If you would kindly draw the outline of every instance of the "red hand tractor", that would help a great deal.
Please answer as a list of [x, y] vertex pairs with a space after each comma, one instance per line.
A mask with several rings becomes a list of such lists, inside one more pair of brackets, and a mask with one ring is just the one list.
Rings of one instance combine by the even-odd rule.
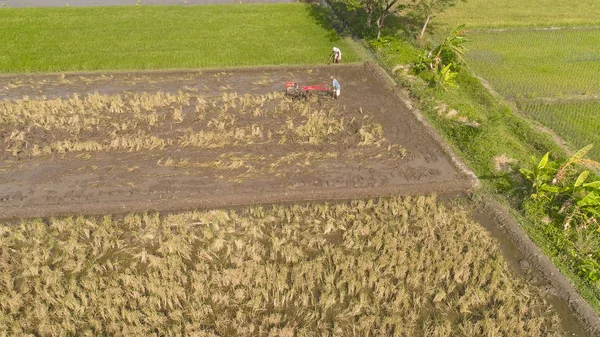
[[285, 94], [293, 98], [306, 98], [313, 93], [323, 93], [330, 94], [332, 93], [330, 85], [324, 84], [319, 84], [315, 85], [303, 86], [296, 82], [285, 82]]

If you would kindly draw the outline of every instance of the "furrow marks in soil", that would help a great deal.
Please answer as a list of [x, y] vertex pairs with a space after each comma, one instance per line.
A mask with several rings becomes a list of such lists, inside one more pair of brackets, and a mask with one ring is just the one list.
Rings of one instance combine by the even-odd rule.
[[[96, 214], [130, 211], [168, 210], [304, 200], [361, 198], [396, 194], [461, 193], [471, 187], [471, 181], [455, 167], [438, 144], [385, 84], [361, 66], [303, 67], [197, 71], [10, 76], [0, 77], [0, 140], [4, 150], [0, 155], [0, 218], [33, 217], [69, 214]], [[335, 76], [343, 87], [341, 96], [337, 101], [325, 94], [314, 94], [306, 100], [292, 100], [283, 94], [284, 81], [293, 81], [308, 85], [329, 82], [329, 76]]]

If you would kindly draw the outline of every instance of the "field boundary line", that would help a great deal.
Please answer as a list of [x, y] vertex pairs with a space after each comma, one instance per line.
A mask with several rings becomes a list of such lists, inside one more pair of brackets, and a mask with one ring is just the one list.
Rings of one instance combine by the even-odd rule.
[[546, 103], [553, 104], [566, 103], [589, 102], [600, 102], [600, 95], [593, 94], [595, 95], [567, 95], [551, 97], [545, 97], [523, 98], [515, 99], [517, 101], [530, 104], [531, 103]]
[[[72, 216], [74, 206], [78, 209], [77, 214], [92, 216], [96, 215], [149, 212], [171, 213], [193, 209], [199, 210], [250, 206], [257, 204], [273, 204], [307, 202], [323, 202], [345, 200], [377, 198], [400, 196], [437, 194], [450, 197], [464, 195], [468, 190], [470, 183], [466, 180], [455, 179], [448, 181], [369, 187], [325, 188], [306, 190], [285, 190], [260, 194], [252, 193], [243, 193], [228, 195], [217, 195], [202, 197], [191, 197], [183, 199], [152, 200], [148, 201], [142, 200], [106, 202], [101, 205], [94, 203], [66, 203], [54, 205], [52, 214], [38, 210], [37, 205], [26, 205], [15, 207], [0, 208], [0, 220], [5, 221], [56, 216]], [[439, 190], [440, 185], [446, 188]]]
[[488, 196], [484, 196], [480, 202], [483, 210], [497, 220], [493, 223], [516, 245], [523, 255], [557, 291], [557, 296], [567, 303], [571, 309], [590, 331], [593, 335], [600, 334], [600, 318], [587, 301], [582, 298], [573, 285], [561, 271], [556, 267], [545, 253], [533, 242], [514, 218], [499, 202]]
[[500, 102], [510, 108], [513, 114], [518, 114], [519, 117], [524, 119], [533, 127], [539, 131], [546, 134], [550, 136], [555, 143], [566, 153], [570, 156], [576, 152], [570, 149], [568, 143], [552, 130], [546, 127], [539, 122], [530, 118], [522, 113], [518, 107], [516, 101], [510, 100], [498, 93], [488, 81], [483, 78], [479, 76], [474, 75], [490, 94]]
[[496, 28], [479, 28], [475, 27], [471, 28], [466, 28], [467, 31], [482, 32], [500, 32], [498, 33], [507, 32], [516, 32], [539, 31], [543, 32], [546, 31], [557, 31], [570, 30], [575, 31], [596, 30], [600, 30], [600, 26], [552, 26], [548, 27], [518, 27]]
[[[191, 6], [219, 5], [236, 4], [242, 3], [241, 1], [233, 0], [219, 0], [215, 2], [204, 2], [191, 0], [190, 2], [178, 1], [170, 1], [166, 3], [155, 3], [144, 0], [137, 3], [140, 6], [180, 6], [184, 5]], [[6, 5], [5, 8], [19, 9], [26, 8], [60, 8], [64, 7], [64, 4], [55, 4], [45, 5], [43, 1], [33, 1], [35, 4], [25, 4], [21, 6], [13, 4]], [[70, 7], [129, 7], [136, 6], [136, 4], [130, 4], [126, 3], [120, 4], [105, 4], [85, 3], [81, 4], [78, 0], [74, 1], [68, 1]], [[293, 0], [245, 0], [243, 4], [274, 4], [297, 3]], [[4, 4], [7, 1], [3, 1]]]
[[83, 71], [46, 72], [24, 73], [0, 73], [0, 79], [9, 79], [15, 77], [30, 77], [32, 78], [56, 75], [75, 76], [84, 76], [108, 74], [115, 75], [143, 75], [148, 74], [153, 75], [157, 74], [162, 75], [173, 75], [186, 74], [191, 72], [199, 73], [221, 71], [241, 71], [246, 70], [251, 71], [272, 70], [299, 69], [314, 68], [353, 67], [361, 67], [365, 61], [360, 61], [356, 62], [351, 62], [340, 64], [333, 64], [329, 65], [323, 64], [276, 65], [251, 66], [225, 67], [191, 68], [164, 69], [130, 70], [105, 70]]

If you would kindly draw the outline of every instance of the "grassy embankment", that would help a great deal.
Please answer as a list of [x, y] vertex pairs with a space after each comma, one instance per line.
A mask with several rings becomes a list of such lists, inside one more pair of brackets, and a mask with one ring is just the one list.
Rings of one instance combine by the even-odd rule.
[[81, 217], [23, 221], [18, 225], [0, 225], [0, 334], [15, 335], [122, 335], [267, 336], [451, 336], [562, 336], [558, 314], [549, 309], [540, 290], [513, 274], [506, 263], [495, 240], [460, 207], [444, 208], [432, 197], [408, 197], [327, 205], [256, 207], [239, 212], [218, 210], [160, 216], [156, 214], [128, 215], [122, 219]]
[[0, 9], [0, 73], [159, 69], [309, 64], [325, 64], [333, 44], [343, 49], [345, 62], [356, 62], [360, 59], [335, 32], [320, 25], [311, 12], [311, 6], [303, 4], [241, 4], [237, 5], [91, 7]]
[[[575, 232], [557, 236], [548, 234], [540, 218], [527, 218], [522, 204], [527, 195], [524, 184], [516, 168], [529, 165], [532, 156], [540, 158], [549, 150], [554, 158], [564, 158], [568, 155], [545, 133], [540, 131], [529, 121], [493, 96], [472, 73], [471, 69], [462, 68], [455, 79], [459, 87], [446, 90], [437, 89], [399, 69], [394, 76], [400, 85], [407, 87], [428, 119], [474, 171], [483, 183], [482, 193], [494, 196], [512, 210], [530, 236], [562, 272], [570, 278], [584, 298], [600, 313], [600, 283], [589, 281], [588, 276], [580, 273], [578, 262], [570, 258], [571, 254], [590, 254], [596, 260], [598, 235], [595, 228], [582, 229], [582, 233]], [[523, 78], [533, 84], [538, 84], [549, 78], [560, 79], [542, 87], [546, 90], [560, 90], [568, 93], [569, 83], [576, 83], [587, 90], [595, 90], [589, 69], [574, 62], [569, 67], [575, 74], [553, 72], [556, 66], [558, 71], [564, 69], [565, 58], [589, 56], [587, 52], [597, 50], [597, 46], [589, 45], [582, 36], [589, 34], [600, 37], [600, 30], [576, 32], [550, 32], [546, 34], [574, 34], [583, 45], [573, 46], [574, 41], [537, 41], [533, 47], [524, 36], [522, 41], [512, 40], [503, 52], [496, 48], [503, 43], [501, 38], [496, 46], [494, 39], [487, 41], [494, 51], [477, 50], [479, 32], [471, 32], [470, 61], [480, 55], [492, 55], [496, 63], [479, 64], [473, 60], [473, 68], [498, 74], [498, 79], [510, 82], [513, 87], [520, 87], [516, 79]], [[462, 3], [442, 18], [433, 20], [434, 39], [443, 35], [442, 31], [464, 23], [471, 29], [479, 24], [487, 26], [519, 26], [525, 20], [531, 24], [544, 25], [591, 22], [588, 15], [596, 10], [589, 1], [576, 4], [566, 9], [561, 2], [533, 1], [516, 6], [513, 0], [485, 2], [475, 0], [467, 5]], [[372, 32], [364, 27], [364, 13], [348, 14], [342, 4], [334, 3], [334, 9], [351, 24], [355, 33], [365, 38], [377, 55], [381, 64], [389, 70], [416, 62], [423, 49], [414, 41], [417, 31], [411, 32], [410, 19], [390, 17], [382, 39], [378, 41], [372, 39]], [[593, 115], [587, 123], [577, 111], [565, 116], [545, 119], [566, 127], [564, 138], [571, 136], [577, 148], [575, 135], [586, 133], [584, 141], [597, 142], [597, 134], [592, 134]], [[525, 110], [532, 118], [542, 108], [527, 105]], [[539, 65], [539, 76], [523, 74], [528, 69], [535, 69]], [[575, 48], [570, 54], [558, 52], [562, 46]], [[591, 114], [596, 105], [589, 106], [575, 105]], [[513, 62], [502, 70], [496, 68], [506, 60]], [[522, 36], [520, 32], [506, 31], [507, 36]], [[558, 55], [548, 60], [540, 59], [549, 54]], [[574, 10], [584, 4], [589, 10]], [[576, 75], [585, 77], [577, 83]], [[546, 48], [535, 49], [546, 42]], [[575, 250], [565, 252], [565, 246]], [[561, 104], [552, 107], [561, 110]], [[413, 29], [420, 28], [417, 22]], [[509, 69], [512, 64], [517, 69]]]

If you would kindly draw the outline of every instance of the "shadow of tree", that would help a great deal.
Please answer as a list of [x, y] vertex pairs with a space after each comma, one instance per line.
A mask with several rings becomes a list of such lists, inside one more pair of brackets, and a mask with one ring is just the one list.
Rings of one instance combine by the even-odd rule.
[[385, 25], [382, 34], [385, 34], [387, 36], [401, 36], [407, 38], [416, 39], [420, 31], [422, 23], [421, 19], [413, 15], [408, 14], [404, 15], [393, 15], [386, 18]]
[[[344, 27], [341, 27], [344, 34], [353, 34], [359, 38], [366, 39], [373, 39], [377, 34], [377, 30], [374, 17], [372, 27], [366, 27], [367, 15], [364, 9], [360, 8], [355, 10], [350, 10], [343, 2], [337, 1], [331, 1], [330, 6], [337, 16], [332, 19], [339, 22]], [[420, 29], [420, 23], [418, 18], [407, 15], [393, 15], [386, 18], [382, 32], [382, 38], [386, 37], [401, 36], [414, 38], [418, 33]]]
[[310, 4], [306, 6], [306, 10], [316, 23], [328, 31], [327, 38], [332, 42], [338, 41], [343, 36], [347, 36], [352, 35], [343, 20], [339, 19], [326, 7], [317, 3], [315, 4]]

